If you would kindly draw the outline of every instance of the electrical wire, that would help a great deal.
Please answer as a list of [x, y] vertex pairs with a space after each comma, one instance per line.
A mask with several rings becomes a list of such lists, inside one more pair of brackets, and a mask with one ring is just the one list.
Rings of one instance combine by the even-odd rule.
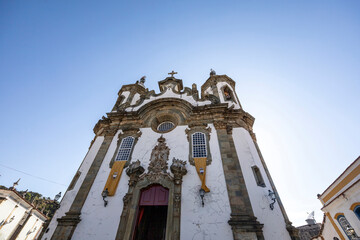
[[61, 185], [67, 187], [67, 185], [53, 181], [45, 178], [33, 175], [17, 169], [10, 167], [7, 166], [0, 163], [0, 167], [1, 166], [8, 169], [19, 172], [26, 175], [36, 178], [41, 179], [41, 180], [55, 184]]

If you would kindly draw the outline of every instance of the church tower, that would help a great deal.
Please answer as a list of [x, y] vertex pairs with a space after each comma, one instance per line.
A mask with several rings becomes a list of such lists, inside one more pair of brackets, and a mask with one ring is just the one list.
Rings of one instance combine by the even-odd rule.
[[85, 239], [90, 240], [187, 240], [192, 239], [233, 240], [289, 240], [298, 239], [297, 230], [291, 225], [257, 144], [253, 129], [254, 117], [243, 110], [235, 90], [235, 81], [225, 75], [218, 75], [211, 69], [210, 76], [201, 87], [200, 94], [195, 83], [191, 88], [183, 87], [182, 80], [175, 77], [176, 72], [172, 71], [167, 78], [159, 82], [159, 93], [145, 88], [145, 76], [134, 84], [124, 85], [118, 93], [118, 98], [112, 110], [94, 126], [95, 137], [91, 144], [88, 152], [68, 188], [59, 208], [42, 237], [43, 240]]

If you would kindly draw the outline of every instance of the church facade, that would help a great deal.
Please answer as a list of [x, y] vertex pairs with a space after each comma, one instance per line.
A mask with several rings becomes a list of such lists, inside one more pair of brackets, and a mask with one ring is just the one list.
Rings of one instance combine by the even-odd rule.
[[61, 206], [55, 214], [42, 238], [46, 240], [83, 239], [135, 240], [158, 239], [170, 240], [206, 239], [283, 240], [298, 239], [297, 230], [291, 225], [257, 144], [253, 129], [254, 117], [243, 110], [235, 90], [235, 82], [226, 75], [218, 75], [212, 70], [209, 77], [201, 87], [200, 92], [194, 83], [191, 88], [183, 87], [182, 80], [176, 78], [173, 71], [170, 76], [158, 82], [160, 92], [151, 91], [144, 87], [145, 77], [133, 84], [125, 85], [120, 89], [117, 100], [112, 110], [94, 126], [95, 137], [84, 159], [61, 202]]

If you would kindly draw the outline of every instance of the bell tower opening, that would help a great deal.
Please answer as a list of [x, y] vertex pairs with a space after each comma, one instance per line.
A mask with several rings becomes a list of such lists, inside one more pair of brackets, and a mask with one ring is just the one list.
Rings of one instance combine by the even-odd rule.
[[160, 185], [153, 185], [141, 190], [139, 205], [135, 229], [134, 230], [134, 240], [165, 240], [167, 216], [168, 204], [169, 190], [165, 188]]

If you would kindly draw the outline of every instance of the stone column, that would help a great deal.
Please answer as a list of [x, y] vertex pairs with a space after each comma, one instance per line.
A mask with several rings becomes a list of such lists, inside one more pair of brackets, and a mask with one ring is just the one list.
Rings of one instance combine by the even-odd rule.
[[232, 136], [232, 127], [223, 122], [214, 122], [214, 125], [217, 131], [217, 135], [219, 143], [220, 151], [229, 199], [231, 211], [230, 218], [228, 222], [232, 229], [234, 240], [264, 240], [262, 229], [263, 225], [259, 223], [254, 215], [247, 189], [245, 183], [240, 164], [236, 151], [234, 142]]
[[[117, 131], [115, 130], [105, 130], [105, 137], [103, 142], [93, 161], [77, 194], [71, 206], [69, 211], [65, 213], [65, 216], [57, 219], [58, 224], [52, 237], [51, 240], [70, 240], [76, 228], [78, 223], [81, 221], [80, 217], [82, 208], [87, 198], [89, 192], [100, 168], [110, 145], [114, 136]], [[99, 196], [101, 193], [99, 191]]]
[[173, 215], [173, 231], [172, 229], [173, 236], [170, 238], [173, 240], [180, 240], [180, 234], [181, 212], [181, 200], [182, 180], [183, 176], [187, 173], [187, 171], [185, 167], [186, 163], [186, 161], [182, 161], [174, 158], [171, 167], [170, 166], [171, 171], [174, 175], [174, 194]]
[[129, 187], [128, 191], [124, 197], [123, 200], [124, 202], [123, 209], [120, 220], [119, 226], [115, 240], [123, 240], [126, 229], [126, 227], [128, 220], [129, 215], [128, 213], [129, 205], [131, 201], [133, 195], [133, 191], [135, 186], [139, 179], [139, 177], [145, 170], [140, 164], [140, 163], [139, 159], [137, 161], [130, 164], [126, 171], [126, 174], [130, 177], [129, 182]]

